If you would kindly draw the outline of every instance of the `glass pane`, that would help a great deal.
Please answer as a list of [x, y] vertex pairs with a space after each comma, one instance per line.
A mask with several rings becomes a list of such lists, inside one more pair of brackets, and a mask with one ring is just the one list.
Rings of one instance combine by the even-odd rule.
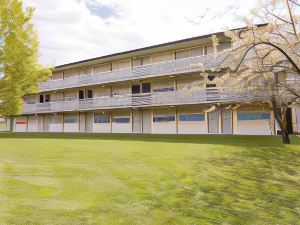
[[183, 115], [179, 115], [179, 121], [205, 121], [205, 115], [203, 114], [181, 114]]

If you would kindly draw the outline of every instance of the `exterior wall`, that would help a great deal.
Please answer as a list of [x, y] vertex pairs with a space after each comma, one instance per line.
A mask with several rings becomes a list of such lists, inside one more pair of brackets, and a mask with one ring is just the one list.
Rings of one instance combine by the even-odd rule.
[[100, 112], [100, 114], [104, 115], [109, 116], [109, 122], [105, 123], [95, 123], [94, 118], [95, 113], [93, 113], [92, 118], [92, 128], [93, 132], [98, 133], [110, 133], [112, 132], [111, 115], [110, 113], [104, 113], [104, 114]]
[[[163, 134], [173, 134], [177, 133], [176, 128], [176, 119], [175, 110], [153, 110], [152, 129], [152, 133]], [[175, 117], [175, 121], [171, 121], [155, 122], [155, 117], [166, 117], [169, 116]]]
[[28, 116], [28, 122], [27, 131], [30, 132], [38, 132], [38, 117], [36, 116]]
[[152, 114], [151, 110], [143, 110], [142, 113], [142, 129], [143, 133], [151, 133], [152, 131]]
[[93, 130], [93, 113], [91, 112], [87, 112], [86, 115], [86, 132], [90, 133], [93, 132], [97, 132]]
[[[112, 114], [112, 133], [132, 133], [132, 119], [131, 114], [129, 110], [124, 110], [126, 111], [122, 111], [114, 112]], [[126, 120], [127, 120], [129, 117], [129, 123], [121, 122], [119, 121]]]
[[205, 117], [205, 113], [203, 110], [197, 109], [199, 110], [178, 110], [177, 121], [178, 119], [178, 134], [205, 134], [207, 133], [207, 129], [205, 120], [203, 121], [180, 121], [180, 116], [185, 115], [194, 115], [198, 114], [203, 115], [204, 119]]
[[50, 122], [51, 118], [50, 115], [47, 114], [43, 116], [44, 120], [43, 119], [43, 124], [44, 132], [50, 132]]
[[64, 100], [63, 93], [53, 93], [52, 95], [51, 93], [50, 100], [52, 102], [63, 101]]
[[296, 105], [292, 107], [292, 115], [293, 131], [294, 133], [298, 133], [299, 135], [300, 131], [300, 105]]
[[174, 52], [165, 52], [167, 53], [163, 53], [152, 55], [151, 58], [152, 63], [159, 63], [161, 62], [174, 60]]
[[63, 79], [63, 72], [54, 72], [51, 77], [51, 80], [58, 80]]
[[190, 78], [185, 78], [177, 79], [177, 85], [176, 90], [180, 91], [183, 90], [192, 90], [204, 88], [204, 81], [203, 77], [192, 77]]
[[47, 131], [52, 132], [63, 132], [63, 116], [59, 114], [55, 114], [57, 115], [49, 115], [49, 130]]
[[83, 111], [83, 113], [79, 113], [79, 131], [81, 132], [85, 132], [86, 130], [86, 115]]
[[152, 83], [152, 89], [155, 93], [156, 91], [158, 92], [165, 91], [168, 90], [166, 89], [171, 90], [172, 87], [174, 91], [175, 89], [175, 84], [174, 80], [158, 80], [160, 81], [156, 81]]
[[38, 132], [43, 132], [44, 130], [44, 120], [43, 115], [38, 115], [38, 120], [37, 118], [38, 122]]
[[140, 110], [133, 110], [132, 113], [132, 119], [133, 133], [141, 133], [142, 131], [142, 111]]
[[260, 120], [245, 120], [241, 121], [237, 119], [237, 134], [250, 135], [269, 135], [273, 134], [274, 124], [274, 120], [272, 120], [272, 116], [269, 110], [262, 110], [262, 108], [258, 108], [251, 107], [247, 108], [242, 108], [237, 110], [237, 116], [239, 116], [239, 113], [250, 112], [257, 112], [259, 113], [266, 112], [270, 113], [270, 119]]
[[78, 91], [68, 91], [64, 93], [64, 101], [67, 101], [74, 100], [78, 99]]
[[131, 67], [131, 61], [130, 59], [126, 59], [121, 61], [112, 62], [112, 70], [119, 70], [126, 69]]
[[79, 132], [79, 114], [77, 113], [67, 113], [69, 114], [64, 114], [64, 132]]
[[18, 132], [27, 132], [27, 117], [25, 116], [19, 116], [21, 117], [16, 117], [16, 122], [15, 131]]
[[0, 132], [1, 132], [11, 131], [12, 127], [11, 129], [11, 118], [4, 118], [0, 117]]
[[108, 87], [98, 87], [94, 89], [94, 97], [107, 97], [111, 95], [111, 89]]
[[131, 93], [131, 90], [129, 85], [123, 85], [121, 86], [116, 86], [112, 87], [112, 94], [115, 95], [127, 95]]

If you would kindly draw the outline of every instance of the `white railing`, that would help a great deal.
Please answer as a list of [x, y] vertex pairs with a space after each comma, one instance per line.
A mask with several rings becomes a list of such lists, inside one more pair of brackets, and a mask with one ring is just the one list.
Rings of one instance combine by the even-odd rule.
[[179, 105], [192, 104], [224, 102], [228, 103], [250, 101], [264, 101], [268, 99], [266, 94], [260, 94], [242, 93], [222, 92], [210, 93], [204, 90], [189, 91], [185, 90], [183, 91], [163, 92], [129, 95], [122, 96], [104, 97], [91, 99], [68, 101], [53, 102], [45, 103], [29, 104], [23, 106], [23, 114], [46, 113], [58, 112], [91, 110], [136, 107], [156, 106], [167, 105]]
[[222, 61], [229, 53], [225, 52], [216, 57], [212, 55], [201, 56], [169, 61], [141, 66], [127, 69], [113, 71], [90, 75], [80, 76], [73, 77], [61, 80], [51, 80], [44, 82], [39, 83], [39, 90], [40, 92], [60, 89], [83, 86], [99, 84], [104, 83], [138, 79], [144, 77], [150, 77], [175, 74], [181, 73], [201, 71], [203, 65], [207, 69], [211, 69], [216, 67], [218, 63]]

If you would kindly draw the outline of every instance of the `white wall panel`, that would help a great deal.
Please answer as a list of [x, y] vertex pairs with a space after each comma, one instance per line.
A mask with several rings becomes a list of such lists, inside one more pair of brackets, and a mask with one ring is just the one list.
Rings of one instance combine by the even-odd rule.
[[111, 133], [111, 124], [109, 123], [94, 123], [93, 126], [93, 132], [98, 133]]
[[93, 120], [93, 113], [91, 112], [87, 112], [86, 115], [86, 132], [94, 132], [93, 127], [93, 123], [94, 125]]
[[169, 61], [174, 60], [174, 52], [168, 52], [159, 54], [153, 55], [151, 55], [152, 64], [153, 63], [157, 63]]
[[124, 69], [131, 68], [131, 60], [129, 59], [124, 60], [120, 61], [112, 62], [112, 70], [119, 70]]
[[[177, 133], [176, 128], [176, 121], [168, 121], [166, 122], [153, 122], [152, 128], [152, 133], [163, 134], [175, 134]], [[175, 116], [175, 112], [174, 110], [166, 111], [154, 110], [153, 113], [153, 117], [158, 116]], [[153, 121], [153, 119], [151, 120]]]
[[132, 113], [133, 119], [132, 117], [133, 123], [133, 133], [141, 133], [142, 113], [140, 110], [133, 110], [133, 115]]
[[152, 123], [151, 110], [143, 110], [143, 133], [151, 133], [151, 125]]
[[[132, 121], [130, 112], [129, 110], [127, 111], [123, 111], [117, 112], [112, 114], [112, 133], [132, 133]], [[130, 120], [129, 123], [118, 123], [114, 122], [114, 119], [117, 118], [128, 118], [128, 116]]]
[[26, 132], [27, 130], [27, 118], [26, 116], [22, 116], [20, 117], [16, 117], [16, 121], [15, 130], [17, 132]]
[[37, 132], [38, 130], [38, 117], [34, 116], [28, 116], [28, 128], [27, 128], [28, 130], [26, 131], [31, 132]]
[[49, 130], [49, 132], [63, 132], [63, 126], [62, 119], [62, 115], [58, 115], [58, 114], [56, 115], [50, 115]]
[[85, 113], [81, 112], [83, 113], [80, 113], [79, 119], [80, 123], [79, 122], [80, 128], [79, 127], [80, 131], [81, 132], [85, 132], [86, 130], [86, 126], [85, 121], [86, 123], [85, 117]]
[[270, 125], [270, 122], [266, 120], [253, 120], [249, 121], [238, 121], [237, 127], [238, 125], [238, 129], [237, 133], [239, 134], [252, 135], [271, 135], [272, 133]]
[[65, 123], [64, 126], [64, 132], [79, 132], [79, 124], [77, 123]]

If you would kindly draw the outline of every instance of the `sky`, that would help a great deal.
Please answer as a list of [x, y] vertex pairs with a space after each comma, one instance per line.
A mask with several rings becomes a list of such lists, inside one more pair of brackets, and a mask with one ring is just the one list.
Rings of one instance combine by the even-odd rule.
[[40, 62], [46, 66], [55, 66], [86, 59], [162, 43], [221, 31], [231, 28], [236, 28], [242, 26], [240, 16], [247, 14], [252, 7], [256, 5], [256, 0], [24, 0], [24, 7], [35, 7], [35, 14], [33, 20], [34, 24], [39, 36], [40, 46]]

